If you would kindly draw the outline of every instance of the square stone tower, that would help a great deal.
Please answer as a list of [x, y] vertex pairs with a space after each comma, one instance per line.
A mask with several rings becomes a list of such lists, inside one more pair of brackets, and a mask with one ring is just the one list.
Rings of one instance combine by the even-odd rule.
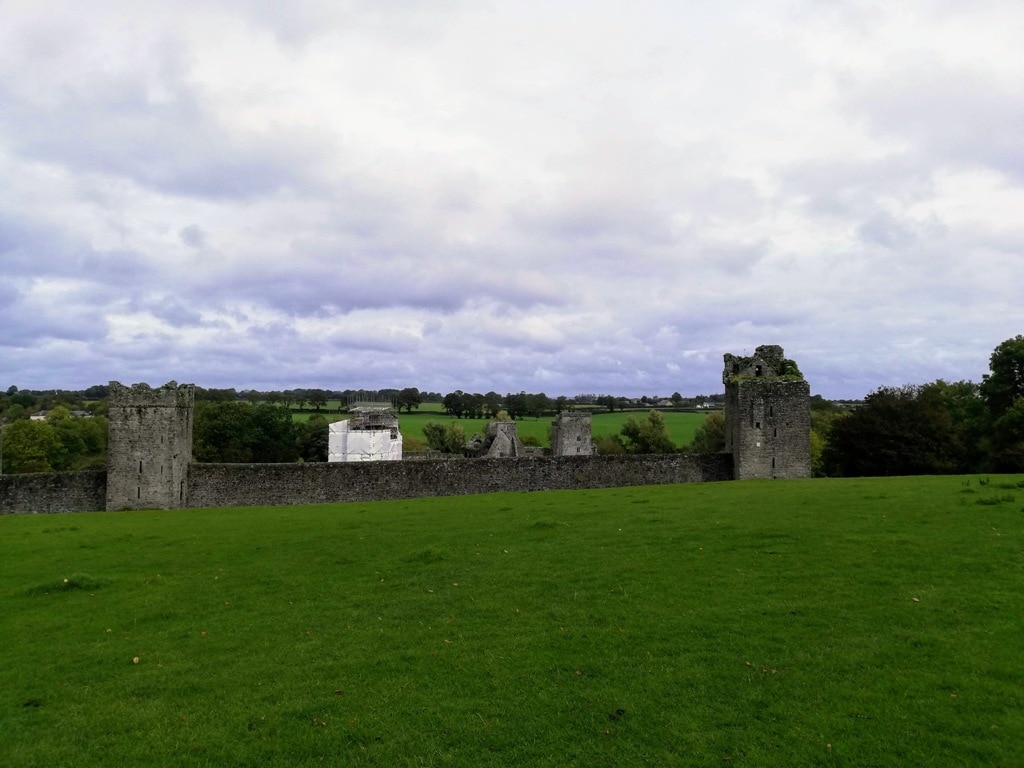
[[107, 510], [143, 509], [170, 509], [184, 506], [187, 496], [188, 468], [192, 458], [194, 386], [169, 383], [159, 388], [152, 388], [145, 384], [135, 384], [129, 387], [111, 381], [109, 390], [107, 492]]
[[596, 451], [592, 437], [592, 421], [590, 412], [580, 412], [562, 411], [552, 423], [552, 454], [558, 456], [595, 455]]
[[742, 357], [724, 354], [723, 381], [725, 385], [726, 451], [733, 454], [735, 479], [774, 478], [805, 478], [811, 476], [810, 423], [810, 389], [795, 363], [785, 358], [782, 346], [766, 345], [757, 347], [752, 357]]

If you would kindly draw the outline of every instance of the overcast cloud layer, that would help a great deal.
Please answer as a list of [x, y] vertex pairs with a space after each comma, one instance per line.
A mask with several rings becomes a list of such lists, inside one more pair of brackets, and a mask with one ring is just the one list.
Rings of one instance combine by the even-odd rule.
[[881, 385], [981, 378], [993, 347], [1024, 329], [1024, 5], [1018, 2], [794, 2], [366, 1], [0, 2], [0, 387], [81, 387], [113, 380], [261, 389], [387, 387], [639, 395], [719, 392], [722, 354], [780, 343], [825, 397], [860, 397]]

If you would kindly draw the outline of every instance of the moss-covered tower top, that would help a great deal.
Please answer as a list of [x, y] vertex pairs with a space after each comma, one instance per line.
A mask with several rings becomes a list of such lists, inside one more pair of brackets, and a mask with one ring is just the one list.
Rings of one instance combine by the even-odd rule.
[[785, 358], [783, 348], [777, 345], [763, 345], [756, 348], [754, 355], [746, 357], [729, 354], [724, 355], [723, 383], [728, 384], [744, 379], [758, 378], [768, 380], [795, 381], [803, 381], [804, 378], [797, 365], [793, 360]]

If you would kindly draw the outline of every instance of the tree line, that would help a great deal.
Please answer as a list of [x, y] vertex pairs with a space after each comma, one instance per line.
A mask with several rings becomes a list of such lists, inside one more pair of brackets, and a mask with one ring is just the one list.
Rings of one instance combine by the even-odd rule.
[[[854, 406], [840, 405], [815, 395], [811, 403], [812, 472], [817, 476], [901, 475], [992, 472], [1024, 472], [1024, 336], [1019, 335], [998, 345], [990, 357], [989, 371], [980, 382], [964, 381], [881, 387]], [[575, 405], [620, 406], [603, 400], [604, 395], [550, 398], [543, 394], [469, 394], [459, 390], [444, 396], [412, 388], [371, 391], [290, 390], [279, 399], [269, 394], [198, 388], [194, 425], [194, 456], [200, 462], [265, 462], [326, 461], [329, 421], [318, 413], [301, 423], [292, 418], [292, 404], [322, 405], [320, 391], [334, 399], [380, 400], [385, 393], [396, 406], [410, 411], [424, 402], [440, 402], [453, 419], [541, 417]], [[13, 385], [0, 395], [0, 419], [3, 423], [0, 468], [5, 473], [59, 471], [105, 467], [107, 430], [107, 386], [99, 385], [83, 390], [22, 391]], [[673, 446], [660, 411], [628, 419], [618, 434], [598, 437], [598, 453], [665, 453], [680, 450], [713, 453], [724, 449], [725, 421], [721, 412], [711, 412], [689, 446]], [[432, 436], [440, 449], [457, 451], [465, 439], [449, 427]], [[48, 411], [43, 418], [29, 419], [40, 411]]]
[[964, 381], [952, 383], [941, 380], [922, 385], [884, 386], [866, 396], [862, 405], [848, 411], [822, 401], [811, 406], [813, 472], [820, 476], [867, 476], [1003, 472], [1007, 473], [1024, 472], [1024, 336], [1019, 335], [998, 345], [990, 356], [990, 369], [980, 382]]

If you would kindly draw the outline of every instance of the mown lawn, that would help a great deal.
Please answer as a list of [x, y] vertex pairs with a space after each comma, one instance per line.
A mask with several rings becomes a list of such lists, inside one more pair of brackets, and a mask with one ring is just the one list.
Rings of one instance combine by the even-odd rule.
[[549, 766], [652, 765], [808, 766], [1020, 766], [1024, 730], [1024, 476], [749, 482], [275, 508], [0, 517], [0, 766], [216, 765]]

